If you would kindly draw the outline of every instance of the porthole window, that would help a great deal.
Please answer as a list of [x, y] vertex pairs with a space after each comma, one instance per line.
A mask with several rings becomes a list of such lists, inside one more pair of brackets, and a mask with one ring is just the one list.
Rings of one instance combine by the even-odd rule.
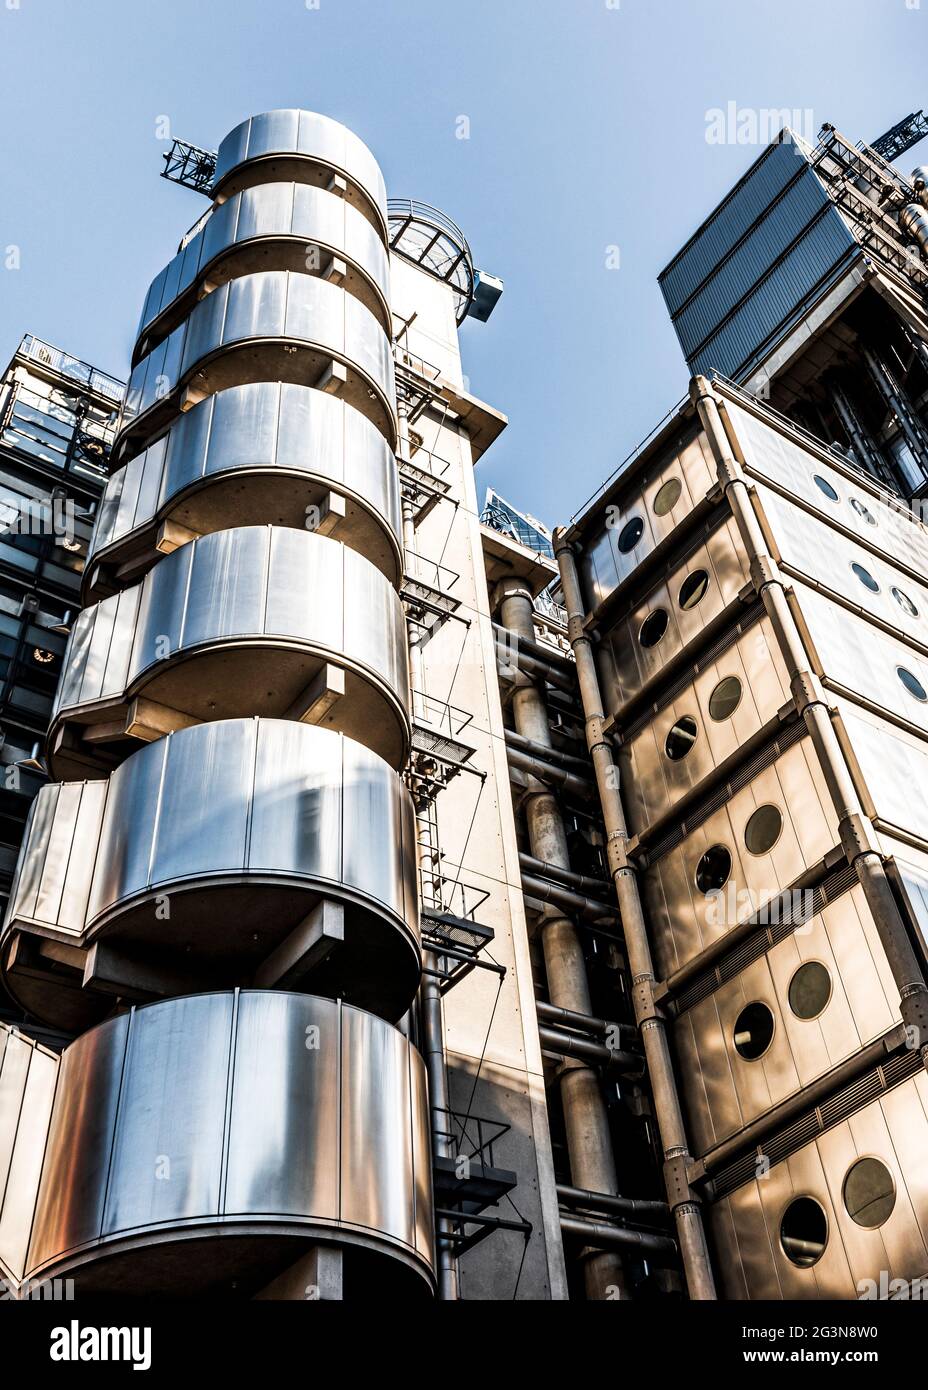
[[775, 1025], [773, 1013], [766, 1004], [756, 1001], [746, 1006], [739, 1015], [735, 1023], [733, 1039], [736, 1050], [743, 1059], [751, 1061], [757, 1060], [766, 1053], [773, 1038]]
[[682, 484], [679, 478], [674, 477], [665, 482], [657, 492], [653, 505], [653, 511], [658, 517], [662, 517], [671, 512], [679, 500], [682, 492]]
[[620, 533], [618, 540], [618, 548], [621, 553], [626, 554], [633, 550], [643, 535], [644, 529], [644, 521], [639, 517], [634, 517], [625, 524]]
[[895, 1184], [891, 1173], [881, 1161], [871, 1156], [858, 1160], [850, 1169], [844, 1181], [843, 1198], [846, 1209], [857, 1225], [870, 1229], [881, 1226], [888, 1219], [894, 1208], [896, 1197]]
[[732, 860], [729, 850], [724, 845], [715, 845], [705, 852], [698, 862], [695, 874], [696, 887], [704, 895], [718, 891], [724, 886], [731, 874]]
[[757, 809], [748, 820], [745, 831], [745, 839], [746, 847], [752, 855], [764, 855], [778, 842], [782, 829], [782, 816], [780, 810], [774, 805], [766, 805]]
[[828, 1224], [825, 1212], [821, 1205], [811, 1197], [803, 1196], [793, 1200], [784, 1211], [780, 1226], [780, 1243], [785, 1255], [795, 1265], [802, 1268], [812, 1267], [820, 1259], [826, 1248], [828, 1237]]
[[851, 497], [849, 501], [851, 508], [869, 525], [876, 525], [876, 519], [864, 503], [855, 497]]
[[668, 758], [673, 761], [679, 761], [686, 757], [691, 750], [698, 735], [698, 727], [695, 719], [689, 715], [681, 717], [673, 726], [665, 739], [665, 752]]
[[928, 702], [928, 693], [919, 679], [909, 670], [901, 666], [896, 668], [897, 675], [909, 694], [919, 702]]
[[730, 717], [735, 711], [740, 703], [743, 694], [741, 682], [737, 677], [730, 676], [722, 679], [711, 693], [709, 701], [709, 709], [710, 717], [717, 722], [721, 722]]
[[918, 617], [919, 613], [918, 608], [914, 602], [905, 592], [894, 586], [891, 590], [892, 595], [902, 609], [910, 616], [914, 618]]
[[700, 569], [689, 575], [682, 585], [679, 592], [679, 604], [682, 609], [687, 610], [694, 608], [704, 597], [710, 582], [708, 572]]
[[810, 961], [801, 965], [793, 975], [788, 988], [788, 1000], [790, 1008], [794, 1015], [800, 1019], [808, 1021], [818, 1017], [828, 1005], [832, 991], [832, 982], [829, 970], [820, 961]]
[[644, 620], [639, 631], [639, 642], [642, 647], [649, 648], [656, 646], [664, 636], [667, 629], [669, 620], [667, 612], [662, 609], [657, 609]]
[[853, 561], [851, 565], [851, 569], [858, 579], [870, 592], [877, 593], [881, 590], [878, 582], [863, 565]]
[[816, 474], [813, 479], [820, 491], [831, 501], [836, 502], [840, 500], [837, 492], [828, 480], [820, 475]]

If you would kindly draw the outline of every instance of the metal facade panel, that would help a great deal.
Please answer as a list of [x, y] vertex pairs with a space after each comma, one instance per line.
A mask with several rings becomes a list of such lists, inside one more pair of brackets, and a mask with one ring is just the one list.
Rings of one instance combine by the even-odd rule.
[[[797, 879], [804, 870], [818, 863], [839, 841], [837, 821], [817, 758], [807, 739], [789, 749], [694, 830], [678, 845], [648, 867], [643, 876], [643, 891], [650, 915], [653, 942], [661, 976], [667, 977]], [[769, 852], [758, 856], [746, 851], [745, 828], [754, 811], [767, 804], [777, 806], [784, 820], [780, 837]], [[723, 846], [731, 856], [732, 870], [720, 896], [703, 894], [696, 885], [696, 871], [703, 854], [716, 846]]]
[[920, 738], [894, 726], [841, 698], [835, 701], [862, 787], [864, 802], [889, 833], [897, 831], [928, 844], [928, 802], [920, 795], [913, 795], [913, 789], [928, 786], [928, 745]]
[[[768, 620], [764, 618], [754, 624], [718, 657], [700, 666], [691, 684], [654, 714], [645, 727], [620, 748], [625, 808], [633, 833], [640, 834], [778, 714], [791, 698], [788, 676]], [[696, 720], [697, 732], [690, 752], [683, 759], [671, 760], [666, 753], [667, 739], [677, 721], [688, 716]], [[714, 718], [712, 696], [722, 683], [736, 680], [741, 687], [737, 706], [726, 718]]]
[[0, 1178], [0, 1267], [5, 1266], [15, 1280], [21, 1279], [25, 1271], [57, 1077], [58, 1059], [22, 1038], [8, 1036], [0, 1076]]

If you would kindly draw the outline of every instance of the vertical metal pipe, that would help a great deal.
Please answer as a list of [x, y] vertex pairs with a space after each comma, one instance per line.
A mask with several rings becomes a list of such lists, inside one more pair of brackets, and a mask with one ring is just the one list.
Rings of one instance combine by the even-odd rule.
[[885, 872], [882, 856], [852, 778], [817, 677], [810, 669], [808, 656], [776, 562], [771, 558], [740, 467], [735, 460], [711, 385], [705, 378], [695, 377], [690, 388], [715, 459], [718, 474], [749, 557], [753, 581], [759, 593], [789, 673], [793, 697], [813, 743], [838, 821], [842, 845], [863, 889], [900, 996], [900, 1012], [914, 1046], [919, 1046], [924, 1066], [928, 1070], [928, 984]]
[[[597, 1073], [577, 1059], [563, 1059], [559, 1072], [559, 1084], [573, 1185], [615, 1196], [619, 1193], [607, 1111]], [[587, 1016], [592, 1013], [586, 964], [580, 939], [572, 921], [559, 913], [544, 919], [541, 937], [551, 1003]], [[555, 796], [530, 778], [524, 809], [532, 854], [537, 858], [569, 871], [570, 862], [563, 817]], [[545, 749], [552, 746], [549, 716], [543, 694], [526, 675], [518, 676], [511, 703], [517, 732]], [[627, 1284], [619, 1252], [586, 1250], [584, 1254], [584, 1278], [587, 1295], [592, 1301], [627, 1297]], [[534, 641], [533, 604], [531, 593], [519, 580], [506, 580], [496, 589], [501, 625], [518, 640]]]
[[664, 1157], [668, 1200], [673, 1213], [690, 1297], [695, 1300], [715, 1300], [715, 1283], [703, 1223], [701, 1206], [689, 1185], [688, 1174], [692, 1162], [663, 1018], [654, 1000], [654, 969], [637, 879], [626, 853], [628, 834], [620, 790], [619, 773], [603, 728], [605, 719], [594, 652], [584, 626], [585, 613], [575, 558], [563, 531], [555, 531], [555, 546], [568, 616], [568, 630], [577, 665], [589, 749], [593, 762], [607, 835], [607, 855], [619, 905], [627, 953], [633, 980], [636, 1017], [641, 1033]]
[[928, 476], [928, 435], [904, 391], [898, 386], [888, 368], [872, 349], [864, 348], [862, 352], [863, 359], [876, 386], [888, 407], [896, 417], [916, 461]]
[[860, 466], [882, 481], [893, 483], [892, 477], [881, 455], [842, 384], [834, 378], [829, 378], [825, 383], [831, 403], [840, 422], [847, 435]]

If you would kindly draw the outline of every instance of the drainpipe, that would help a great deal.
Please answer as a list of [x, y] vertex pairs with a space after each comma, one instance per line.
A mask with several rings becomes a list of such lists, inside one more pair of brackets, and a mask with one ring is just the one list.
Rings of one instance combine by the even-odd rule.
[[[439, 979], [433, 974], [424, 974], [420, 983], [419, 997], [422, 1034], [422, 1053], [428, 1080], [432, 1148], [437, 1157], [454, 1158], [450, 1121], [450, 1089], [445, 1055], [443, 1013]], [[444, 1301], [453, 1301], [459, 1298], [458, 1267], [450, 1241], [451, 1224], [445, 1217], [436, 1221], [438, 1270], [438, 1295]], [[424, 696], [422, 642], [424, 631], [419, 625], [409, 622], [409, 670], [413, 718], [420, 714]], [[412, 504], [405, 496], [402, 501], [404, 556], [407, 564], [416, 553], [415, 515]], [[400, 460], [409, 460], [408, 403], [401, 397], [398, 402], [399, 429], [397, 454]], [[430, 852], [438, 848], [425, 844], [417, 836], [420, 873], [431, 873]], [[442, 971], [442, 958], [428, 951], [426, 961], [433, 970]]]
[[[579, 1187], [618, 1196], [618, 1186], [607, 1111], [597, 1072], [580, 1059], [564, 1059], [558, 1073], [572, 1182]], [[587, 1016], [592, 1013], [586, 964], [575, 924], [555, 910], [542, 922], [541, 937], [550, 998], [553, 1004]], [[570, 864], [563, 819], [555, 796], [536, 780], [530, 783], [524, 806], [532, 856], [568, 871]], [[551, 748], [551, 731], [543, 693], [523, 674], [517, 676], [511, 702], [517, 732], [536, 746]], [[584, 1249], [584, 1276], [587, 1298], [597, 1301], [627, 1297], [627, 1285], [620, 1255], [615, 1249]], [[495, 593], [502, 625], [518, 640], [534, 641], [532, 593], [516, 578], [500, 582]]]
[[841, 384], [831, 377], [825, 383], [832, 405], [850, 441], [854, 453], [860, 465], [877, 478], [892, 485], [892, 479], [881, 456], [870, 435], [859, 416], [854, 405]]
[[869, 372], [884, 402], [896, 417], [903, 433], [915, 459], [924, 472], [928, 472], [928, 439], [920, 420], [903, 390], [899, 388], [889, 370], [875, 352], [864, 347], [862, 355]]
[[718, 474], [749, 557], [752, 578], [771, 623], [789, 673], [793, 698], [815, 748], [838, 821], [842, 847], [861, 884], [900, 996], [900, 1012], [909, 1037], [919, 1046], [924, 1066], [928, 1070], [928, 985], [887, 877], [872, 826], [865, 813], [835, 731], [819, 679], [809, 668], [808, 658], [780, 571], [769, 552], [739, 464], [734, 458], [711, 383], [703, 377], [695, 377], [690, 390], [711, 447]]
[[593, 763], [607, 835], [607, 855], [620, 910], [627, 953], [633, 980], [635, 1011], [641, 1034], [665, 1161], [665, 1179], [690, 1297], [695, 1300], [714, 1300], [717, 1294], [703, 1225], [701, 1205], [688, 1180], [692, 1162], [663, 1018], [654, 998], [656, 980], [636, 874], [626, 852], [628, 834], [620, 791], [619, 773], [603, 729], [605, 719], [592, 643], [584, 628], [584, 609], [575, 558], [562, 530], [555, 532], [555, 545], [568, 615], [568, 629], [575, 657], [586, 726], [587, 741]]

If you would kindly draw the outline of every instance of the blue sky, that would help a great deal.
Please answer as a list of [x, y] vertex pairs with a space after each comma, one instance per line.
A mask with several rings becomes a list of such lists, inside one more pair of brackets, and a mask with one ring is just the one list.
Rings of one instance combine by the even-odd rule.
[[[505, 294], [489, 325], [466, 324], [462, 343], [472, 391], [509, 414], [511, 426], [479, 467], [478, 478], [551, 523], [566, 519], [686, 390], [687, 374], [656, 283], [657, 273], [760, 150], [744, 144], [707, 142], [707, 113], [716, 108], [796, 110], [817, 129], [827, 119], [853, 138], [870, 138], [927, 100], [928, 0], [466, 0], [0, 0], [0, 249], [20, 247], [20, 269], [0, 269], [0, 357], [6, 362], [22, 332], [31, 331], [117, 375], [124, 375], [143, 293], [205, 204], [199, 196], [158, 179], [165, 145], [156, 139], [156, 121], [167, 115], [174, 135], [213, 148], [226, 131], [249, 113], [298, 105], [330, 114], [351, 127], [375, 150], [392, 196], [414, 196], [444, 208], [466, 230], [478, 264], [506, 280]], [[470, 139], [455, 138], [461, 115], [469, 117]], [[902, 164], [928, 161], [924, 145]]]

